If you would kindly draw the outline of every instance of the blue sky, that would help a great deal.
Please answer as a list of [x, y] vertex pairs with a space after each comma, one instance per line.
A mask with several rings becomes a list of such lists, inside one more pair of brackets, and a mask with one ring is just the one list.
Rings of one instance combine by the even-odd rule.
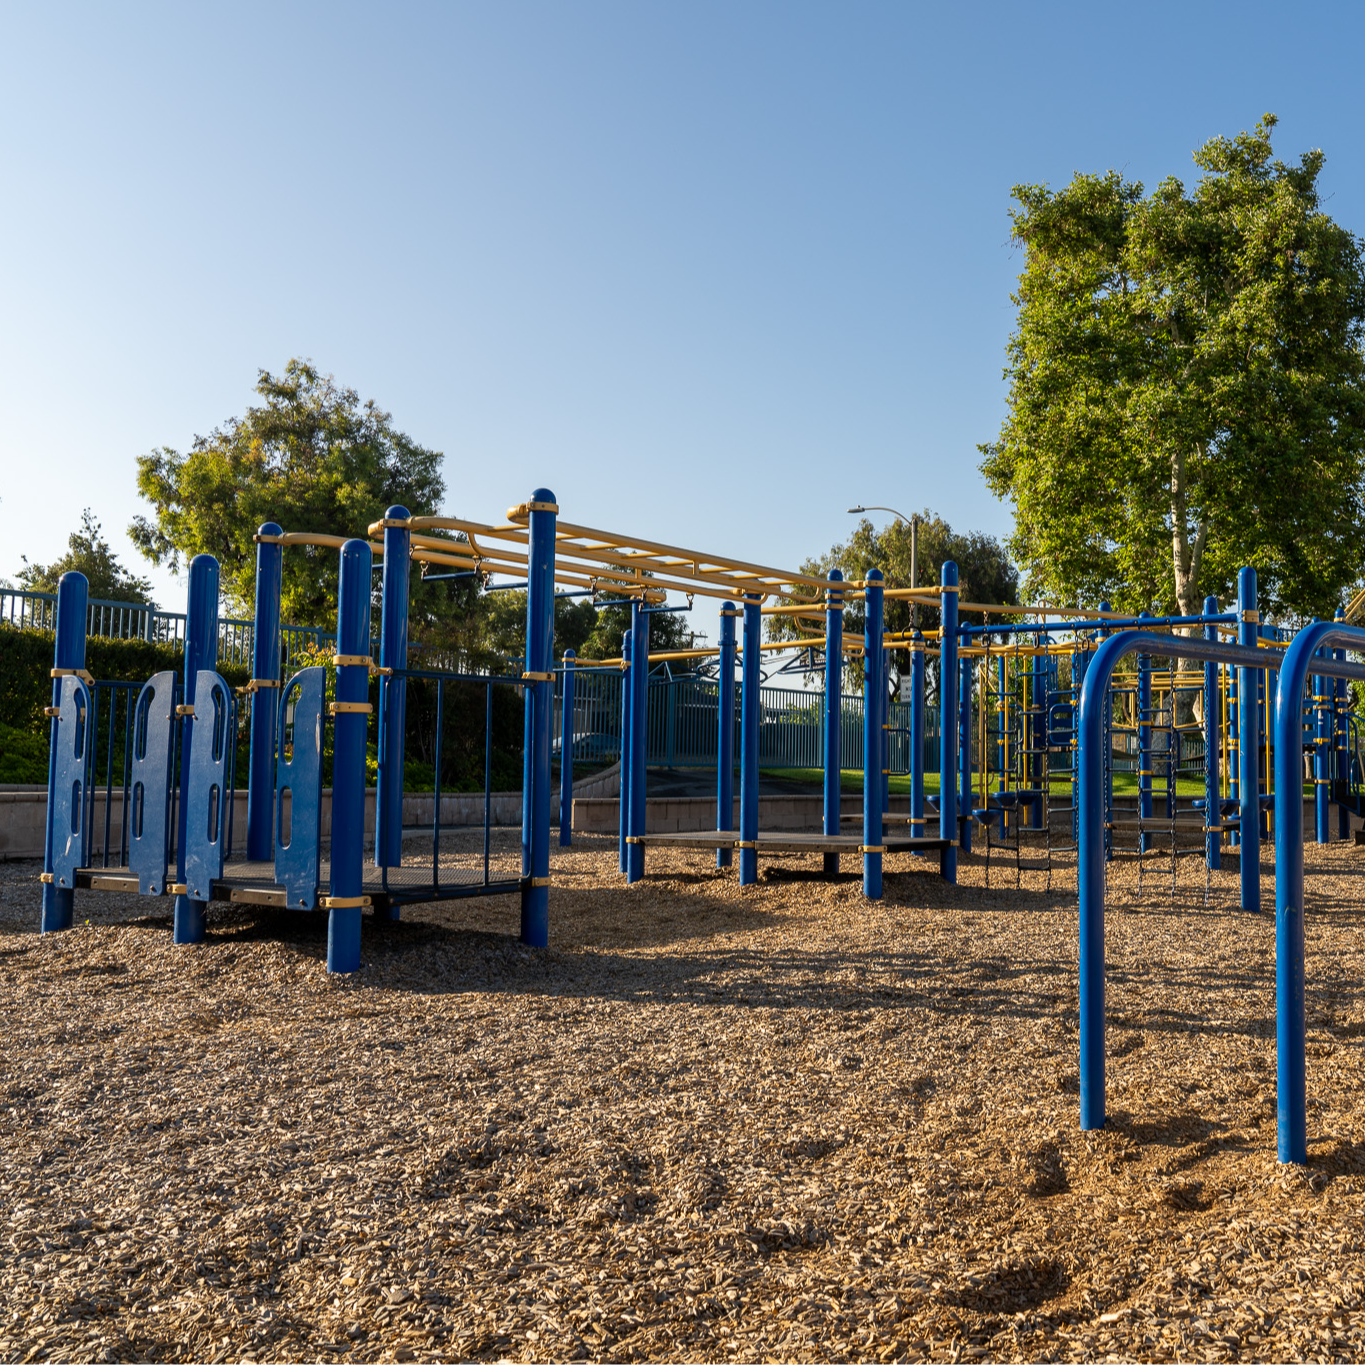
[[1151, 186], [1169, 173], [1193, 180], [1192, 149], [1276, 111], [1280, 156], [1324, 148], [1329, 212], [1365, 233], [1365, 129], [1358, 98], [1365, 7], [1357, 5], [1084, 4], [534, 3], [6, 6], [0, 7], [0, 184], [0, 577], [57, 555], [88, 504], [131, 566], [153, 577], [162, 605], [182, 609], [183, 587], [139, 558], [122, 533], [136, 512], [135, 457], [161, 444], [179, 448], [251, 403], [256, 371], [307, 355], [446, 458], [449, 511], [490, 520], [537, 485], [551, 486], [570, 519], [788, 566], [848, 534], [853, 502], [933, 509], [958, 527], [1006, 535], [1012, 520], [978, 476], [976, 446], [999, 430], [1016, 255], [1007, 238], [1011, 186], [1115, 167]]

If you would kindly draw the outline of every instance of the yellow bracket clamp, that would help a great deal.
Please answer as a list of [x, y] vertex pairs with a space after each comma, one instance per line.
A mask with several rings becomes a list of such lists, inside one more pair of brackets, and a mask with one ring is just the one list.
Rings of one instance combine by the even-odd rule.
[[1246, 623], [1255, 624], [1259, 624], [1260, 620], [1260, 616], [1258, 610], [1245, 610], [1241, 615], [1241, 620]]
[[861, 845], [859, 851], [864, 854], [885, 854], [887, 851], [886, 846], [873, 846]]
[[552, 883], [552, 879], [548, 877], [539, 878], [535, 877], [525, 878], [525, 883], [531, 887], [549, 887]]
[[45, 872], [41, 874], [39, 879], [42, 884], [55, 884], [55, 878], [53, 873], [49, 872]]
[[320, 897], [318, 901], [319, 906], [324, 909], [333, 909], [365, 907], [371, 905], [371, 897], [362, 895], [351, 897], [336, 897], [328, 896]]
[[283, 535], [279, 535], [255, 533], [252, 538], [254, 543], [285, 544], [285, 539]]
[[55, 718], [60, 717], [61, 711], [61, 707], [44, 707], [43, 714], [48, 717]]
[[509, 508], [507, 512], [507, 520], [514, 522], [528, 520], [530, 514], [536, 511], [558, 513], [560, 509], [557, 503], [536, 501], [531, 501]]
[[741, 840], [734, 843], [733, 847], [739, 849], [757, 849], [758, 845], [758, 841], [745, 841]]
[[87, 670], [72, 668], [52, 668], [49, 676], [55, 679], [67, 676], [76, 676], [89, 686], [94, 684], [93, 676]]
[[166, 889], [168, 894], [175, 895], [189, 895], [189, 886], [184, 883], [173, 883], [168, 885]]
[[521, 676], [521, 681], [540, 682], [552, 682], [555, 675], [551, 672], [524, 672]]
[[250, 694], [257, 691], [281, 688], [282, 684], [277, 680], [252, 678], [242, 688], [238, 689], [240, 693]]
[[332, 663], [337, 666], [365, 666], [368, 670], [372, 665], [372, 661], [369, 655], [349, 655], [335, 654], [332, 659]]
[[344, 714], [369, 714], [373, 708], [369, 702], [333, 702], [329, 704], [329, 713], [333, 715]]
[[195, 714], [195, 708], [193, 704], [182, 704], [175, 707], [175, 716], [194, 718]]

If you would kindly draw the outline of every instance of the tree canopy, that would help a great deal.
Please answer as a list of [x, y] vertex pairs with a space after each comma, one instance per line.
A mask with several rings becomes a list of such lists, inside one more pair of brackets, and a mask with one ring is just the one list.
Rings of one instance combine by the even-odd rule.
[[1008, 544], [1035, 592], [1073, 604], [1108, 597], [1120, 608], [1198, 611], [1207, 592], [1227, 598], [1241, 564], [1259, 568], [1263, 605], [1301, 615], [1329, 615], [1365, 566], [1365, 539], [1359, 535], [1365, 477], [1365, 370], [1362, 366], [1365, 284], [1360, 241], [1321, 210], [1318, 187], [1324, 156], [1313, 150], [1292, 167], [1272, 158], [1273, 115], [1267, 115], [1252, 132], [1210, 141], [1193, 156], [1203, 174], [1191, 193], [1174, 177], [1149, 194], [1117, 173], [1078, 174], [1060, 191], [1027, 184], [1014, 189], [1013, 238], [1026, 252], [1015, 301], [1019, 317], [1008, 350], [1009, 412], [996, 443], [981, 446], [988, 484], [1015, 504], [1016, 529]]
[[55, 592], [62, 574], [78, 570], [88, 579], [90, 598], [157, 606], [152, 598], [150, 582], [133, 574], [122, 565], [104, 536], [100, 523], [90, 509], [83, 510], [80, 529], [69, 534], [67, 553], [49, 565], [31, 564], [24, 558], [24, 567], [18, 574], [19, 585], [30, 591]]
[[[961, 600], [1015, 605], [1018, 601], [1018, 574], [1003, 546], [995, 538], [978, 532], [958, 533], [943, 519], [927, 509], [920, 514], [917, 536], [917, 584], [923, 588], [939, 583], [942, 562], [950, 560], [958, 565]], [[878, 532], [867, 518], [861, 519], [850, 538], [817, 557], [800, 564], [801, 573], [822, 576], [837, 567], [848, 581], [863, 579], [873, 567], [881, 570], [887, 588], [911, 587], [911, 529], [898, 519]], [[887, 599], [884, 610], [884, 627], [887, 632], [902, 632], [911, 630], [911, 606], [901, 599]], [[866, 629], [862, 601], [850, 601], [845, 610], [845, 632], [860, 634]], [[790, 617], [774, 617], [768, 619], [768, 633], [772, 639], [798, 638]], [[935, 630], [941, 621], [938, 606], [919, 606], [916, 615], [921, 631]], [[893, 672], [900, 673], [909, 667], [909, 651], [892, 651]], [[849, 659], [848, 666], [854, 686], [859, 684], [862, 676], [861, 660]]]
[[[391, 415], [320, 373], [310, 361], [291, 359], [280, 377], [261, 369], [255, 389], [264, 401], [196, 440], [186, 455], [164, 446], [138, 459], [138, 487], [154, 515], [135, 518], [129, 533], [149, 560], [176, 568], [180, 560], [205, 551], [219, 558], [225, 595], [245, 614], [253, 608], [256, 547], [252, 539], [258, 525], [271, 520], [286, 529], [359, 537], [391, 505], [402, 504], [415, 515], [436, 515], [444, 493], [440, 452], [425, 448], [393, 427]], [[339, 560], [335, 550], [299, 546], [285, 553], [282, 594], [283, 619], [299, 624], [324, 625], [335, 618]]]

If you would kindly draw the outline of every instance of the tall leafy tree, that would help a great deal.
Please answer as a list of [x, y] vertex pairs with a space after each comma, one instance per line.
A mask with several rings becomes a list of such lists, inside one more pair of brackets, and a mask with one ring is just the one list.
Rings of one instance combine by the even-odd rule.
[[[175, 568], [181, 559], [205, 551], [219, 558], [224, 589], [239, 611], [250, 611], [254, 594], [255, 546], [252, 538], [259, 524], [271, 520], [284, 528], [360, 537], [393, 504], [406, 505], [413, 514], [436, 514], [444, 493], [440, 452], [425, 448], [394, 427], [390, 415], [318, 371], [310, 361], [291, 359], [279, 377], [260, 370], [256, 390], [263, 402], [195, 441], [187, 454], [163, 447], [138, 459], [138, 487], [154, 514], [134, 519], [129, 533], [149, 560]], [[300, 624], [325, 624], [335, 619], [339, 559], [335, 550], [308, 547], [285, 551], [282, 597], [283, 619]], [[452, 595], [437, 597], [431, 585], [433, 611]]]
[[1210, 141], [1193, 155], [1202, 175], [1192, 191], [1171, 177], [1149, 194], [1117, 173], [1079, 174], [1061, 190], [1023, 184], [1014, 190], [1013, 237], [1026, 254], [1017, 294], [1018, 322], [1008, 350], [1009, 411], [997, 441], [981, 448], [990, 487], [1014, 502], [1017, 529], [1008, 544], [1034, 592], [1074, 603], [1109, 597], [1120, 608], [1199, 611], [1205, 593], [1229, 595], [1239, 565], [1258, 567], [1264, 603], [1301, 615], [1328, 615], [1365, 566], [1365, 539], [1359, 535], [1365, 479], [1365, 379], [1361, 348], [1365, 301], [1361, 241], [1323, 212], [1317, 187], [1324, 155], [1312, 150], [1291, 167], [1272, 157], [1273, 115], [1266, 115], [1253, 131]]
[[18, 575], [19, 585], [31, 591], [55, 592], [61, 576], [68, 571], [79, 571], [87, 577], [90, 598], [156, 606], [151, 598], [151, 582], [132, 573], [123, 566], [105, 538], [99, 521], [88, 507], [83, 512], [80, 528], [69, 535], [67, 553], [49, 565], [31, 564], [26, 560]]
[[[1012, 606], [1018, 602], [1018, 573], [1001, 543], [993, 537], [978, 532], [958, 533], [943, 519], [927, 509], [920, 514], [916, 543], [916, 582], [921, 588], [937, 585], [943, 563], [950, 560], [958, 565], [961, 600]], [[911, 584], [911, 528], [898, 520], [877, 531], [869, 520], [861, 518], [850, 538], [800, 565], [801, 572], [822, 577], [837, 567], [847, 581], [862, 580], [872, 568], [881, 570], [887, 588], [908, 588]], [[912, 621], [911, 607], [905, 600], [892, 598], [885, 601], [884, 625], [887, 632], [909, 632]], [[772, 639], [799, 639], [799, 633], [790, 617], [770, 616], [767, 631]], [[862, 601], [851, 600], [845, 609], [845, 631], [862, 634], [866, 626]], [[937, 629], [941, 621], [938, 606], [918, 606], [914, 615], [922, 632]], [[909, 667], [909, 651], [892, 651], [893, 672], [900, 673]], [[848, 667], [855, 686], [862, 680], [861, 661], [850, 658]], [[930, 678], [936, 680], [937, 670], [931, 659]], [[813, 621], [804, 626], [817, 629]]]

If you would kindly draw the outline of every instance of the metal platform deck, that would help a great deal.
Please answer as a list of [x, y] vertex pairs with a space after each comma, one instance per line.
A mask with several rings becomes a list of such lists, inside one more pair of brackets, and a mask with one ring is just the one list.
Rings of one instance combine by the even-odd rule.
[[[431, 862], [406, 865], [384, 869], [364, 864], [362, 894], [369, 896], [376, 908], [474, 896], [510, 894], [521, 891], [522, 879], [490, 872], [487, 881], [482, 866], [475, 868], [449, 863], [443, 858], [436, 877]], [[273, 862], [236, 860], [225, 863], [223, 878], [213, 882], [212, 901], [255, 904], [287, 908], [285, 888], [275, 880]], [[138, 878], [126, 867], [90, 867], [77, 870], [76, 889], [111, 891], [139, 895]], [[318, 897], [328, 895], [330, 886], [330, 863], [325, 859], [320, 863]]]

